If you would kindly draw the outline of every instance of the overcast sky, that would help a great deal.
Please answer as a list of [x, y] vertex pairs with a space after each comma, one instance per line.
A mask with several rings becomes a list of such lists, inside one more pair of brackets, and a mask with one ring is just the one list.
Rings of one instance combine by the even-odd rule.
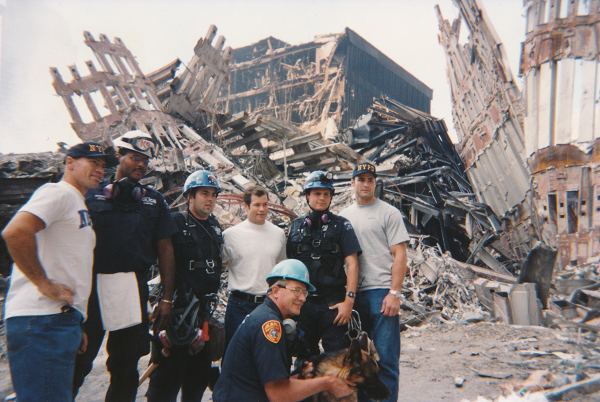
[[[345, 27], [349, 27], [433, 90], [431, 115], [445, 119], [454, 139], [450, 94], [445, 71], [446, 62], [437, 38], [439, 31], [434, 6], [439, 3], [444, 18], [451, 21], [459, 15], [451, 0], [322, 0], [318, 1], [256, 0], [0, 0], [1, 25], [0, 96], [0, 153], [55, 151], [60, 140], [70, 145], [80, 142], [70, 125], [71, 120], [61, 99], [53, 90], [49, 67], [57, 67], [66, 83], [72, 80], [67, 66], [75, 64], [82, 76], [89, 75], [84, 61], [91, 60], [100, 68], [91, 51], [83, 42], [83, 31], [89, 31], [97, 40], [102, 32], [112, 40], [118, 36], [136, 57], [143, 72], [149, 73], [178, 58], [187, 63], [193, 55], [193, 49], [199, 38], [204, 37], [210, 25], [214, 24], [226, 40], [225, 45], [234, 48], [245, 46], [267, 37], [272, 36], [294, 45], [311, 41], [317, 35], [343, 32]], [[517, 78], [521, 43], [524, 39], [523, 0], [482, 0], [507, 51], [513, 74]]]

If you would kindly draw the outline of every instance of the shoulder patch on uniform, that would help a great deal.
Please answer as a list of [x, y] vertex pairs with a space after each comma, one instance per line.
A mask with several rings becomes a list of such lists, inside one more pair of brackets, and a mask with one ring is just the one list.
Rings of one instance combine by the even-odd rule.
[[275, 320], [271, 320], [266, 322], [262, 325], [262, 329], [263, 333], [268, 340], [274, 343], [278, 343], [281, 338], [282, 334], [281, 322]]
[[345, 230], [349, 231], [353, 230], [353, 228], [350, 222], [348, 221], [347, 220], [344, 224], [344, 226]]

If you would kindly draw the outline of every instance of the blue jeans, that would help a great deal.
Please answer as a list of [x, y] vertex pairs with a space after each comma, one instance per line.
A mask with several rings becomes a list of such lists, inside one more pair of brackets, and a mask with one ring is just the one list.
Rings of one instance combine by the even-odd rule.
[[40, 401], [71, 401], [71, 392], [76, 353], [81, 343], [83, 331], [82, 327], [83, 315], [75, 309], [70, 312], [50, 315], [10, 317], [6, 321], [7, 347], [12, 383], [19, 402]]
[[230, 295], [228, 300], [225, 317], [225, 321], [226, 347], [230, 342], [237, 329], [247, 315], [251, 313], [254, 309], [260, 305], [260, 304], [244, 300]]
[[[359, 312], [363, 329], [373, 341], [380, 358], [379, 364], [382, 381], [387, 385], [391, 392], [391, 397], [385, 401], [394, 402], [398, 402], [399, 384], [400, 331], [399, 316], [391, 317], [385, 316], [380, 312], [383, 300], [389, 293], [389, 289], [373, 289], [358, 292], [355, 305], [355, 309]], [[359, 401], [368, 401], [367, 396], [359, 392]]]

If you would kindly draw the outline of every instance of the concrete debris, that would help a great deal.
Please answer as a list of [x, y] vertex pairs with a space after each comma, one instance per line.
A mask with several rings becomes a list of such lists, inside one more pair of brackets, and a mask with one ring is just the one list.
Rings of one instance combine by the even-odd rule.
[[[118, 37], [112, 42], [103, 34], [97, 42], [89, 32], [84, 32], [85, 44], [91, 48], [102, 69], [87, 61], [88, 75], [83, 77], [74, 65], [69, 67], [73, 80], [65, 83], [56, 67], [50, 69], [55, 90], [62, 98], [73, 120], [72, 127], [82, 140], [94, 140], [110, 146], [114, 137], [133, 128], [147, 132], [161, 144], [161, 152], [153, 160], [144, 184], [161, 191], [172, 209], [184, 208], [181, 187], [187, 175], [198, 169], [212, 170], [224, 188], [214, 212], [225, 228], [244, 220], [241, 195], [247, 185], [258, 184], [270, 189], [269, 220], [286, 228], [293, 218], [309, 210], [301, 192], [306, 172], [323, 168], [332, 171], [337, 194], [330, 208], [337, 213], [353, 202], [349, 181], [354, 164], [365, 160], [376, 163], [379, 175], [377, 196], [402, 211], [411, 237], [409, 275], [404, 283], [403, 328], [434, 322], [454, 321], [467, 323], [496, 319], [524, 325], [551, 325], [595, 328], [594, 318], [580, 317], [596, 308], [596, 296], [583, 289], [566, 300], [552, 294], [553, 289], [578, 287], [577, 279], [591, 280], [590, 267], [572, 267], [570, 275], [560, 274], [552, 287], [552, 267], [556, 252], [542, 244], [519, 249], [526, 261], [515, 257], [515, 248], [502, 243], [509, 227], [496, 215], [507, 211], [484, 202], [477, 177], [483, 165], [477, 162], [494, 142], [488, 137], [468, 159], [465, 141], [457, 150], [448, 135], [445, 122], [428, 114], [432, 91], [353, 32], [316, 37], [315, 41], [293, 47], [271, 37], [246, 48], [232, 49], [224, 46], [225, 40], [213, 25], [195, 47], [193, 59], [178, 73], [179, 59], [146, 76], [138, 66], [134, 56]], [[2, 186], [3, 218], [8, 219], [37, 185], [60, 177], [62, 152], [51, 154], [11, 156], [0, 161], [0, 171], [9, 185]], [[377, 81], [356, 63], [360, 62], [387, 67], [386, 75]], [[519, 96], [509, 84], [510, 96], [498, 94], [497, 104], [510, 108]], [[448, 47], [459, 27], [443, 25]], [[401, 85], [414, 87], [413, 95], [408, 98]], [[477, 4], [460, 10], [467, 18]], [[102, 101], [109, 113], [100, 113], [97, 102]], [[83, 98], [84, 111], [77, 108], [77, 97]], [[82, 115], [92, 115], [93, 122], [84, 122]], [[388, 95], [374, 99], [371, 94], [384, 92]], [[502, 56], [491, 51], [489, 58]], [[480, 112], [494, 115], [492, 109]], [[484, 31], [482, 39], [491, 40]]]
[[[595, 344], [600, 327], [600, 196], [594, 196], [598, 172], [591, 129], [594, 113], [580, 98], [593, 91], [598, 51], [582, 38], [597, 35], [587, 28], [596, 23], [597, 12], [588, 10], [575, 20], [569, 17], [578, 10], [569, 6], [564, 17], [539, 11], [555, 2], [532, 0], [526, 8], [531, 21], [541, 21], [536, 12], [551, 18], [528, 32], [521, 64], [527, 87], [527, 111], [506, 61], [504, 50], [479, 0], [456, 0], [461, 16], [450, 25], [436, 6], [440, 27], [440, 43], [446, 51], [455, 125], [461, 142], [455, 147], [448, 135], [445, 122], [429, 115], [432, 90], [348, 28], [343, 33], [320, 36], [307, 43], [293, 46], [272, 37], [243, 48], [230, 49], [213, 25], [196, 44], [193, 57], [180, 72], [178, 59], [146, 75], [119, 37], [111, 41], [103, 34], [97, 42], [89, 31], [83, 33], [101, 68], [87, 60], [88, 75], [82, 75], [74, 65], [68, 67], [73, 80], [65, 82], [56, 67], [50, 68], [54, 89], [64, 102], [72, 120], [72, 127], [82, 141], [97, 141], [110, 148], [115, 137], [134, 128], [149, 133], [162, 147], [142, 183], [162, 192], [172, 210], [186, 207], [180, 191], [187, 176], [197, 169], [208, 169], [216, 175], [223, 189], [214, 211], [224, 229], [245, 220], [241, 194], [249, 185], [258, 184], [270, 190], [268, 219], [286, 229], [295, 217], [309, 212], [302, 190], [306, 173], [318, 169], [332, 171], [336, 190], [330, 210], [337, 213], [353, 202], [350, 181], [353, 166], [364, 160], [378, 165], [377, 196], [402, 212], [410, 236], [408, 273], [402, 290], [401, 327], [404, 332], [431, 326], [493, 322], [502, 325], [547, 327], [567, 334], [569, 349], [553, 350], [529, 346], [537, 337], [504, 345], [529, 360], [506, 363], [535, 371], [527, 382], [515, 385], [514, 393], [503, 400], [556, 400], [577, 392], [593, 393], [600, 389], [598, 377], [582, 378], [600, 370], [600, 357]], [[66, 143], [55, 153], [0, 155], [0, 228], [5, 224], [38, 186], [61, 177]], [[466, 366], [476, 376], [503, 379], [511, 377], [509, 372]], [[567, 107], [556, 108], [554, 97], [540, 95], [540, 90], [570, 93]], [[8, 275], [10, 262], [7, 251], [0, 248], [0, 275]], [[470, 32], [468, 44], [460, 45], [458, 40], [463, 20]], [[583, 87], [574, 89], [557, 83], [557, 74]], [[564, 372], [548, 371], [549, 359], [558, 359]], [[578, 138], [567, 136], [568, 128], [578, 124]], [[455, 387], [462, 387], [467, 378], [455, 376]], [[226, 276], [221, 299], [226, 301]], [[554, 387], [553, 392], [532, 392]], [[556, 72], [556, 58], [562, 67]]]
[[[564, 261], [564, 253], [531, 236], [525, 218], [530, 215], [524, 200], [530, 191], [523, 151], [522, 110], [518, 105], [520, 95], [504, 65], [501, 48], [468, 48], [478, 57], [468, 63], [457, 41], [461, 20], [450, 26], [440, 15], [441, 41], [451, 61], [464, 65], [494, 61], [495, 70], [470, 68], [462, 76], [454, 69], [452, 82], [455, 99], [489, 98], [485, 105], [474, 102], [467, 111], [465, 104], [455, 103], [455, 116], [459, 122], [470, 116], [479, 116], [462, 128], [459, 150], [451, 143], [445, 123], [429, 114], [430, 89], [384, 56], [377, 61], [365, 56], [378, 51], [349, 29], [341, 34], [322, 36], [306, 44], [290, 46], [272, 37], [246, 48], [229, 49], [212, 25], [195, 47], [192, 61], [178, 74], [179, 59], [145, 76], [131, 53], [119, 38], [112, 42], [103, 34], [97, 42], [89, 32], [84, 33], [85, 43], [92, 49], [102, 69], [87, 61], [89, 76], [82, 76], [74, 66], [69, 67], [73, 80], [65, 83], [56, 68], [50, 68], [56, 93], [61, 96], [73, 120], [72, 126], [80, 138], [112, 146], [112, 139], [129, 129], [148, 131], [161, 145], [161, 153], [153, 160], [143, 183], [162, 192], [172, 210], [185, 207], [180, 190], [187, 175], [198, 169], [210, 169], [218, 178], [223, 189], [214, 212], [225, 229], [245, 219], [241, 194], [249, 185], [258, 184], [270, 189], [269, 220], [287, 229], [293, 218], [309, 211], [301, 191], [306, 173], [320, 168], [333, 172], [336, 192], [331, 208], [336, 213], [353, 202], [350, 184], [351, 171], [356, 163], [367, 160], [376, 164], [379, 174], [376, 195], [402, 211], [410, 234], [409, 269], [402, 292], [401, 323], [403, 331], [432, 324], [495, 321], [528, 326], [532, 325], [593, 334], [600, 332], [600, 288], [598, 258], [555, 271], [555, 260]], [[38, 185], [60, 178], [64, 156], [63, 152], [0, 157], [0, 200], [3, 225]], [[491, 30], [481, 29], [487, 20], [476, 0], [460, 2], [461, 14], [481, 43], [500, 43]], [[381, 82], [376, 82], [353, 62], [379, 63], [389, 67]], [[582, 354], [537, 350], [529, 357], [554, 356], [568, 362], [586, 362]], [[93, 122], [84, 122], [74, 100], [81, 96]], [[396, 80], [414, 88], [414, 97], [384, 82]], [[479, 376], [502, 378], [506, 375], [470, 367]], [[482, 74], [475, 88], [464, 84], [476, 74]], [[510, 158], [498, 163], [497, 156], [511, 149]], [[101, 113], [95, 103], [100, 99], [109, 112]], [[495, 148], [501, 142], [512, 145], [501, 153]], [[4, 257], [2, 273], [7, 273], [9, 261]], [[463, 385], [465, 378], [457, 378], [456, 387]], [[386, 97], [372, 97], [385, 89]], [[497, 194], [507, 195], [500, 204]]]

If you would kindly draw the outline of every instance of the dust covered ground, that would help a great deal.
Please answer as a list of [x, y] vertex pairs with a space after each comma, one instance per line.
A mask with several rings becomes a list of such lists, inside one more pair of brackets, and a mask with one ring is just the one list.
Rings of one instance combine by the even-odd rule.
[[[534, 372], [540, 370], [549, 370], [555, 379], [551, 387], [563, 385], [565, 381], [595, 375], [600, 369], [597, 363], [600, 353], [596, 336], [592, 333], [582, 334], [541, 327], [521, 327], [498, 323], [483, 322], [469, 325], [457, 324], [439, 324], [410, 329], [402, 333], [402, 350], [400, 362], [400, 400], [417, 401], [460, 401], [464, 399], [474, 401], [480, 395], [490, 399], [499, 397], [504, 390], [521, 389], [524, 381]], [[600, 394], [583, 397], [582, 401], [600, 400]], [[454, 385], [457, 377], [465, 379], [461, 387]]]
[[[547, 369], [551, 371], [555, 379], [589, 375], [600, 372], [598, 341], [593, 333], [578, 333], [540, 327], [520, 327], [497, 323], [483, 323], [473, 324], [432, 324], [419, 328], [412, 328], [402, 333], [402, 352], [400, 362], [400, 401], [460, 401], [464, 399], [474, 401], [479, 395], [491, 399], [502, 395], [502, 389], [520, 388], [524, 380], [534, 371]], [[103, 349], [95, 362], [94, 368], [81, 390], [77, 400], [85, 402], [103, 402], [108, 382], [108, 376], [104, 366], [106, 356]], [[7, 361], [3, 342], [0, 363], [0, 401], [12, 393]], [[600, 395], [589, 395], [575, 400], [583, 401], [600, 401]], [[139, 390], [137, 401], [145, 401], [144, 393], [147, 387], [146, 381]], [[148, 356], [140, 360], [140, 374], [148, 365]], [[455, 385], [455, 377], [464, 378], [462, 388]], [[212, 401], [208, 390], [203, 401]]]

